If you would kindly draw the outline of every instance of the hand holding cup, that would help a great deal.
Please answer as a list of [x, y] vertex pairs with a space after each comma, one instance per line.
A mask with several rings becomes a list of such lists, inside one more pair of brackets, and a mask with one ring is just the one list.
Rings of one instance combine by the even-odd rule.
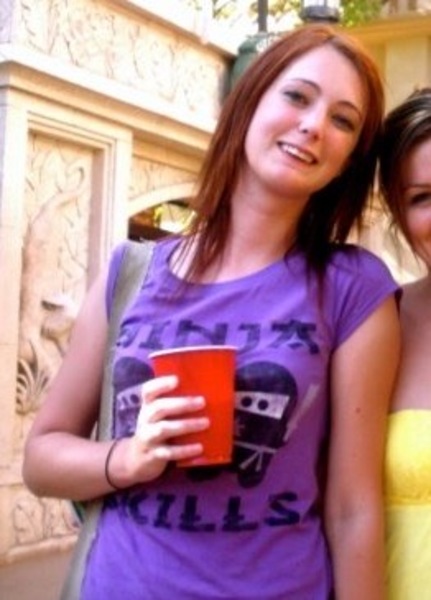
[[[231, 461], [233, 442], [235, 347], [231, 346], [192, 346], [194, 347], [177, 348], [155, 352], [150, 355], [156, 377], [175, 375], [178, 380], [178, 385], [169, 396], [176, 401], [175, 410], [176, 414], [181, 415], [181, 406], [185, 407], [189, 403], [188, 410], [196, 408], [196, 399], [200, 397], [204, 399], [205, 405], [191, 417], [190, 414], [182, 413], [187, 418], [192, 420], [190, 431], [186, 431], [183, 422], [179, 434], [172, 433], [171, 441], [177, 449], [179, 445], [192, 446], [201, 443], [203, 451], [199, 455], [176, 458], [178, 466], [188, 467], [228, 463]], [[197, 417], [209, 419], [209, 428], [201, 429], [197, 428]], [[180, 398], [187, 403], [177, 403]], [[173, 409], [172, 403], [168, 406]]]

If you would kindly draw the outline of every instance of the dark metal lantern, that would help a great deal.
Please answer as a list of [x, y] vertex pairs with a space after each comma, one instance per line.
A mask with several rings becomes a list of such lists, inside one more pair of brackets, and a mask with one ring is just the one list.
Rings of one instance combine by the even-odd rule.
[[306, 22], [328, 22], [337, 23], [340, 19], [340, 0], [302, 0], [302, 4], [300, 14], [301, 19]]

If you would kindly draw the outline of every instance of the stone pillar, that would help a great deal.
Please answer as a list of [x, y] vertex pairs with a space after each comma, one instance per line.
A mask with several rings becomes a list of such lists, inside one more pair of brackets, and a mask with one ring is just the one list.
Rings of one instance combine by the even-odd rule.
[[25, 178], [26, 134], [27, 124], [26, 111], [12, 94], [2, 89], [0, 96], [0, 286], [0, 313], [1, 317], [0, 332], [0, 459], [0, 517], [2, 521], [0, 541], [0, 557], [13, 545], [13, 531], [5, 517], [10, 517], [10, 489], [20, 481], [20, 463], [15, 454], [15, 403], [17, 380], [17, 361], [19, 318], [20, 280], [22, 235], [22, 202]]

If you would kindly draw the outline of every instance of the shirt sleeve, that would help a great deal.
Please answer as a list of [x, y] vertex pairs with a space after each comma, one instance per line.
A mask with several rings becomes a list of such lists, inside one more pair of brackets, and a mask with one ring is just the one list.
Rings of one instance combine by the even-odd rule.
[[349, 246], [337, 252], [328, 269], [328, 278], [327, 297], [329, 301], [328, 306], [333, 334], [333, 347], [336, 348], [348, 338], [377, 308], [382, 302], [392, 295], [399, 299], [401, 292], [401, 288], [394, 279], [385, 263], [379, 258], [366, 249]]

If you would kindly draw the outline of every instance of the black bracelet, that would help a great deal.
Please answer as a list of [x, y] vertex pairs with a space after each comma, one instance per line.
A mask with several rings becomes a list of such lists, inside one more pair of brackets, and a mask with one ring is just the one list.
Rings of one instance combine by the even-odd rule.
[[123, 490], [124, 488], [119, 487], [111, 480], [109, 472], [109, 466], [112, 455], [114, 450], [117, 445], [121, 440], [121, 438], [118, 438], [113, 441], [107, 453], [105, 460], [105, 476], [106, 480], [108, 483], [114, 490], [119, 491]]

